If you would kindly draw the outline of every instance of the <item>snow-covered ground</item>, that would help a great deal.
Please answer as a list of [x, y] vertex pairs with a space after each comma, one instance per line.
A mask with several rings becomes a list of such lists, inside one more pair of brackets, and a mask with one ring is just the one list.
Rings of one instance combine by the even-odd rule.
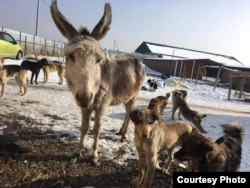
[[[43, 74], [41, 70], [38, 80], [39, 85], [28, 85], [27, 95], [23, 97], [18, 95], [18, 87], [13, 78], [9, 82], [7, 88], [5, 99], [0, 100], [1, 113], [16, 113], [25, 117], [34, 119], [33, 123], [24, 126], [39, 126], [43, 131], [52, 130], [56, 134], [61, 135], [60, 139], [66, 142], [71, 141], [78, 142], [80, 133], [79, 129], [81, 122], [80, 108], [75, 103], [72, 96], [67, 87], [66, 81], [61, 85], [57, 85], [58, 77], [56, 72], [50, 73], [48, 84], [43, 84]], [[187, 99], [192, 109], [198, 110], [208, 115], [203, 120], [202, 125], [207, 132], [206, 136], [210, 137], [214, 140], [223, 135], [221, 127], [218, 125], [229, 122], [239, 122], [244, 126], [246, 134], [242, 144], [243, 148], [242, 161], [240, 171], [250, 171], [250, 152], [249, 148], [250, 140], [250, 103], [237, 100], [227, 100], [228, 88], [217, 87], [214, 91], [214, 86], [200, 83], [195, 84], [195, 81], [185, 81], [178, 78], [173, 78], [165, 80], [158, 78], [154, 78], [161, 86], [164, 81], [167, 86], [159, 88], [153, 92], [142, 90], [139, 94], [138, 99], [136, 104], [136, 108], [146, 108], [150, 99], [159, 95], [163, 95], [177, 88], [172, 85], [174, 79], [188, 87], [187, 91], [189, 95]], [[106, 115], [103, 121], [103, 130], [100, 137], [99, 148], [99, 153], [101, 160], [112, 159], [117, 163], [126, 165], [125, 161], [129, 158], [134, 159], [138, 157], [133, 142], [133, 124], [130, 125], [129, 136], [130, 142], [120, 143], [120, 136], [114, 135], [121, 127], [125, 113], [123, 105], [109, 107]], [[164, 122], [171, 121], [171, 98], [164, 112]], [[87, 139], [87, 147], [91, 148], [93, 140], [93, 135], [90, 130]], [[13, 63], [17, 64], [21, 61], [5, 60], [5, 64], [9, 64]], [[19, 120], [14, 117], [8, 121], [18, 120], [22, 123], [22, 119]], [[0, 129], [0, 135], [5, 127], [3, 125]], [[145, 80], [145, 86], [147, 87], [146, 80], [153, 77], [147, 77]], [[56, 121], [50, 117], [57, 116]], [[30, 71], [29, 76], [30, 79]]]

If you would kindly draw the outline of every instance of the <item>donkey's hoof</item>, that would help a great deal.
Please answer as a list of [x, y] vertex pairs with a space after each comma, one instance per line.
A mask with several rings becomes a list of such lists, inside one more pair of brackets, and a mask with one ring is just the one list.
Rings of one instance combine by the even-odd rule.
[[81, 158], [85, 157], [83, 156], [86, 155], [87, 151], [87, 148], [81, 148], [76, 151], [79, 153], [79, 157]]
[[96, 166], [99, 166], [101, 164], [99, 158], [95, 157], [91, 158], [91, 163]]

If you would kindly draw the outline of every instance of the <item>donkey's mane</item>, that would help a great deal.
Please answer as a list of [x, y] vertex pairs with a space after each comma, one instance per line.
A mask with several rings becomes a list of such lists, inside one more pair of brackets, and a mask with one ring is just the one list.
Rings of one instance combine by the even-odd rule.
[[81, 25], [78, 31], [79, 35], [83, 35], [84, 36], [88, 35], [89, 37], [90, 33], [89, 30], [85, 27]]

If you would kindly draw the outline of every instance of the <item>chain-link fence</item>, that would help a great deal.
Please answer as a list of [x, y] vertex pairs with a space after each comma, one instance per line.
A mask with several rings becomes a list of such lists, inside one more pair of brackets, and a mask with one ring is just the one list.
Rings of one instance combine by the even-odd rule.
[[32, 55], [30, 54], [39, 55], [49, 56], [62, 57], [63, 55], [63, 51], [66, 43], [62, 42], [59, 42], [45, 38], [37, 36], [32, 35], [30, 34], [24, 33], [10, 29], [4, 27], [0, 27], [0, 31], [3, 31], [8, 33], [11, 34], [22, 47], [24, 52], [24, 55]]

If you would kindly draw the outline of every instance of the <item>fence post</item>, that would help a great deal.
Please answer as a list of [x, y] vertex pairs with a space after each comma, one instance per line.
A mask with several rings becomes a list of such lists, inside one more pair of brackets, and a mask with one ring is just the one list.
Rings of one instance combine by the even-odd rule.
[[27, 54], [27, 36], [25, 36], [25, 38], [24, 45], [25, 47], [24, 52], [26, 56]]

